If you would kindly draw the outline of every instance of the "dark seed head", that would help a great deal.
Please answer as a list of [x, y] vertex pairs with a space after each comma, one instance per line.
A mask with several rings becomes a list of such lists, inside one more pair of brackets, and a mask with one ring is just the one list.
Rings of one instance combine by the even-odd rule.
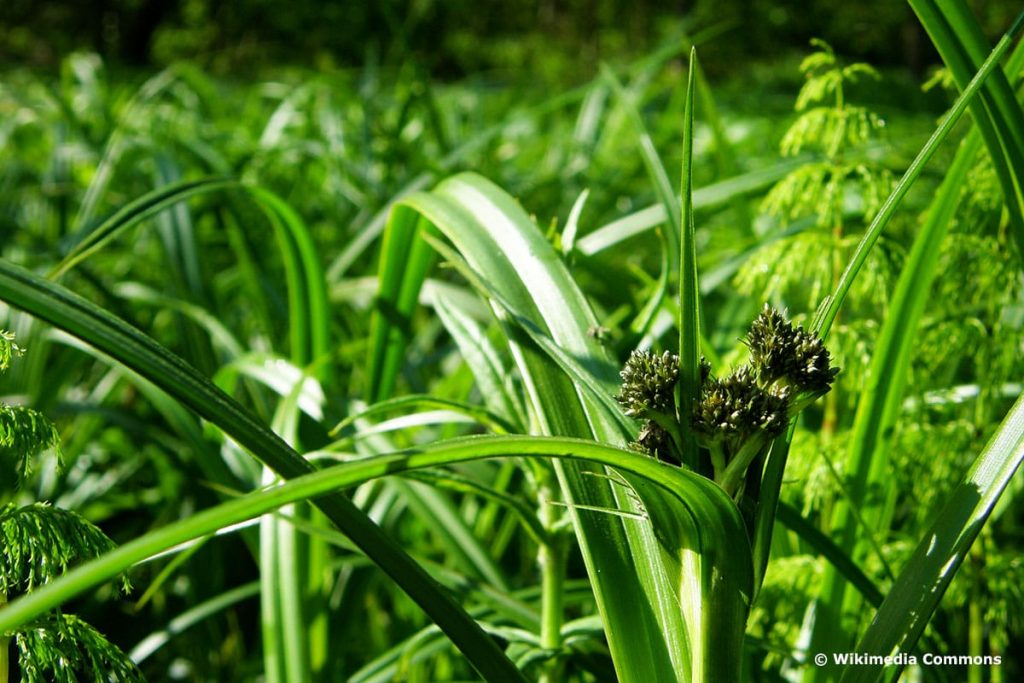
[[788, 320], [777, 310], [766, 303], [760, 314], [752, 323], [745, 342], [750, 351], [751, 363], [755, 367], [762, 382], [769, 384], [780, 378], [788, 376], [793, 370], [793, 344], [794, 330]]
[[722, 379], [710, 379], [705, 386], [701, 400], [695, 410], [693, 425], [696, 433], [707, 440], [743, 440], [758, 430], [765, 430], [770, 437], [779, 434], [786, 427], [789, 392], [787, 388], [765, 390], [761, 388], [754, 374], [746, 365]]
[[674, 389], [679, 377], [679, 357], [667, 351], [660, 355], [637, 350], [632, 353], [620, 375], [623, 381], [618, 400], [625, 408], [625, 413], [632, 417], [641, 417], [648, 411], [667, 413], [673, 411], [674, 401]]
[[827, 393], [840, 369], [831, 367], [830, 353], [819, 338], [812, 334], [804, 331], [802, 327], [797, 329], [794, 339], [794, 369], [790, 376], [795, 386], [801, 391], [809, 391], [815, 393]]
[[762, 384], [769, 385], [781, 379], [788, 381], [799, 391], [826, 393], [839, 370], [830, 366], [830, 354], [818, 337], [799, 326], [795, 328], [779, 311], [766, 304], [753, 323], [745, 341], [750, 351], [751, 362], [755, 369]]

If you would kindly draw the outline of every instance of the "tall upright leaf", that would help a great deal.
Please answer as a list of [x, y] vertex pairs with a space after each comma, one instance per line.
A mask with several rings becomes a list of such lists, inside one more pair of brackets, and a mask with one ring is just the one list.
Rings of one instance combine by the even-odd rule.
[[[416, 229], [435, 229], [446, 236], [476, 274], [501, 296], [495, 315], [504, 320], [510, 344], [526, 388], [538, 431], [545, 434], [579, 436], [610, 443], [623, 443], [618, 417], [609, 413], [607, 404], [588, 393], [595, 384], [609, 395], [616, 392], [615, 370], [605, 348], [586, 332], [597, 324], [592, 311], [558, 255], [516, 201], [482, 178], [466, 174], [447, 179], [432, 192], [415, 194], [403, 200], [392, 216], [385, 244], [394, 246], [382, 254], [381, 298], [375, 324], [370, 377], [394, 376], [404, 351], [389, 319], [405, 325], [415, 309], [416, 289], [409, 283], [426, 275], [416, 264], [404, 272], [400, 266], [406, 254], [417, 253], [415, 246], [399, 240], [416, 239]], [[604, 472], [576, 463], [558, 463], [556, 469], [606, 628], [609, 644], [620, 680], [685, 680], [711, 672], [727, 672], [738, 666], [739, 655], [730, 645], [740, 642], [749, 593], [732, 585], [728, 598], [713, 595], [723, 609], [715, 610], [702, 599], [722, 587], [711, 576], [723, 570], [693, 548], [693, 534], [712, 544], [698, 528], [667, 524], [664, 514], [659, 521], [657, 496], [645, 498], [645, 509], [638, 508], [620, 484], [612, 484]], [[590, 377], [571, 376], [516, 326], [523, 320], [583, 366]], [[694, 642], [700, 620], [727, 620], [726, 630], [713, 630], [720, 639], [717, 652], [706, 642]], [[590, 511], [595, 508], [645, 514], [648, 520]], [[749, 572], [749, 560], [728, 571]]]

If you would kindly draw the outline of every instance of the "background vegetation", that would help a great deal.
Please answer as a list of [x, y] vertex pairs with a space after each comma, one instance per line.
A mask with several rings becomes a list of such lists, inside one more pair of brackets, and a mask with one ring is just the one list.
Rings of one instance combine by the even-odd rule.
[[[97, 5], [12, 0], [0, 20], [0, 257], [75, 292], [180, 356], [194, 371], [125, 350], [146, 345], [100, 318], [64, 318], [0, 276], [0, 324], [26, 352], [3, 363], [0, 399], [54, 420], [62, 453], [32, 453], [31, 466], [5, 441], [0, 505], [42, 502], [77, 513], [123, 545], [303, 470], [289, 446], [318, 467], [472, 434], [555, 434], [623, 445], [638, 427], [601, 403], [603, 428], [581, 396], [596, 386], [608, 404], [618, 390], [616, 373], [635, 348], [678, 352], [687, 314], [700, 324], [699, 349], [719, 377], [749, 360], [743, 336], [766, 301], [809, 329], [878, 216], [886, 222], [836, 317], [823, 327], [838, 375], [832, 391], [800, 416], [782, 469], [779, 520], [766, 543], [740, 656], [750, 680], [833, 677], [806, 665], [813, 652], [852, 649], [918, 547], [948, 511], [968, 473], [1015, 405], [1024, 368], [1019, 158], [1021, 49], [1004, 62], [1008, 101], [993, 87], [953, 129], [890, 216], [883, 203], [1019, 9], [1011, 2], [944, 3], [969, 12], [973, 49], [939, 53], [928, 2], [663, 2], [504, 2], [483, 11], [469, 2], [317, 3], [108, 0]], [[144, 558], [130, 569], [131, 594], [115, 583], [77, 592], [65, 608], [131, 656], [151, 680], [458, 680], [476, 674], [421, 609], [359, 550], [358, 528], [340, 534], [323, 512], [303, 503]], [[532, 680], [626, 680], [615, 638], [596, 618], [601, 583], [589, 575], [566, 501], [573, 473], [531, 458], [502, 458], [435, 467], [361, 483], [351, 500], [455, 596]], [[1024, 674], [1019, 483], [1013, 479], [975, 540], [915, 651], [1002, 656], [1003, 666], [915, 670], [928, 680], [1017, 680]], [[512, 236], [474, 239], [504, 219], [509, 234], [556, 263], [560, 302], [545, 304], [516, 266]], [[679, 251], [687, 222], [677, 189], [690, 183], [700, 307], [687, 310]], [[589, 511], [629, 530], [631, 503], [617, 501], [624, 512]], [[214, 385], [257, 418], [253, 425], [217, 399]], [[435, 226], [429, 243], [412, 240], [420, 214]], [[569, 418], [553, 403], [585, 403]], [[257, 439], [267, 425], [287, 443]], [[1019, 448], [1002, 461], [1012, 475]], [[703, 72], [690, 68], [695, 44]]]

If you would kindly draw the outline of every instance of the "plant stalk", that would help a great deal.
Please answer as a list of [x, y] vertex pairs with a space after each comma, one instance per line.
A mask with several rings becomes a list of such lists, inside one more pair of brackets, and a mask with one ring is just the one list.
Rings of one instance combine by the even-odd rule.
[[[10, 660], [10, 637], [0, 637], [0, 683], [8, 683], [9, 678]], [[6, 593], [0, 591], [0, 610], [6, 605], [7, 601]]]
[[747, 469], [751, 463], [764, 448], [769, 441], [764, 432], [760, 431], [750, 437], [737, 453], [729, 462], [720, 477], [716, 474], [716, 478], [723, 489], [730, 497], [735, 496], [740, 484], [746, 475]]
[[[538, 552], [538, 563], [541, 574], [541, 621], [540, 644], [543, 649], [557, 652], [562, 646], [562, 629], [564, 618], [564, 588], [567, 547], [565, 533], [557, 529], [560, 516], [555, 506], [550, 503], [555, 493], [552, 483], [550, 470], [545, 469], [544, 480], [540, 489], [541, 505], [539, 512], [541, 522], [546, 531], [544, 543], [540, 545]], [[542, 683], [557, 683], [561, 678], [561, 659], [557, 655], [547, 662], [538, 680]]]

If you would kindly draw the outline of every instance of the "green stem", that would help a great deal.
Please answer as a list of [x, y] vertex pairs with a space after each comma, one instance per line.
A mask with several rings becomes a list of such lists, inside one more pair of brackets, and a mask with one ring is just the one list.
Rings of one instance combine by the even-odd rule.
[[[550, 475], [552, 471], [548, 470], [540, 488], [541, 506], [539, 512], [541, 523], [547, 532], [538, 551], [538, 562], [541, 573], [541, 621], [540, 644], [543, 649], [557, 652], [562, 646], [562, 627], [564, 619], [564, 589], [567, 548], [565, 532], [557, 529], [560, 521], [560, 516], [555, 506], [550, 502], [555, 494]], [[557, 656], [549, 660], [539, 678], [539, 683], [555, 683], [561, 679], [561, 660]]]
[[[973, 601], [969, 604], [969, 655], [974, 656], [981, 656], [983, 653], [982, 617], [981, 606], [977, 603]], [[968, 665], [968, 683], [981, 683], [983, 679], [983, 671], [988, 667], [983, 667], [976, 665]]]
[[713, 478], [717, 481], [723, 477], [726, 466], [726, 457], [721, 443], [715, 442], [711, 442], [708, 446], [708, 450], [710, 455], [712, 466]]
[[674, 415], [648, 409], [645, 413], [645, 417], [651, 420], [663, 429], [664, 429], [671, 439], [676, 452], [677, 457], [680, 457], [680, 461], [686, 463], [682, 459], [684, 440], [679, 421]]
[[724, 472], [720, 478], [716, 475], [720, 485], [729, 496], [734, 496], [744, 478], [749, 465], [762, 450], [768, 441], [766, 435], [763, 431], [759, 431], [748, 439], [727, 465]]
[[[9, 678], [10, 660], [10, 637], [0, 637], [0, 683], [8, 683]], [[7, 602], [6, 593], [0, 591], [0, 610]]]
[[[984, 654], [984, 626], [982, 609], [983, 599], [981, 592], [984, 559], [981, 551], [984, 545], [984, 537], [982, 537], [971, 552], [971, 565], [975, 579], [972, 583], [971, 598], [968, 605], [968, 655], [980, 657]], [[990, 667], [969, 665], [967, 671], [968, 683], [982, 683], [984, 671]]]

